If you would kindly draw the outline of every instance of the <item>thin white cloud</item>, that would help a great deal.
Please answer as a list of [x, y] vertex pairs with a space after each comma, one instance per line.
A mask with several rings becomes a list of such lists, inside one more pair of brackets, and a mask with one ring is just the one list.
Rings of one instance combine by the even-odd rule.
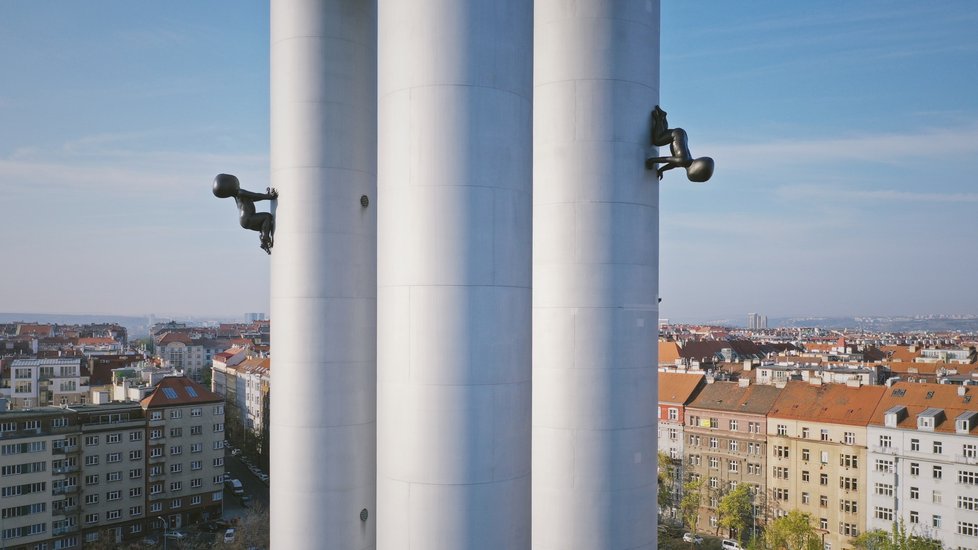
[[894, 133], [855, 135], [837, 137], [802, 139], [781, 139], [764, 142], [744, 143], [709, 143], [697, 144], [697, 150], [710, 151], [719, 164], [727, 169], [751, 169], [791, 166], [798, 167], [813, 164], [829, 165], [854, 161], [878, 163], [896, 166], [916, 165], [929, 162], [947, 163], [957, 161], [970, 161], [978, 151], [978, 124], [973, 124], [952, 128], [936, 128], [919, 130], [912, 133]]
[[813, 199], [847, 201], [903, 201], [919, 203], [978, 203], [978, 193], [951, 193], [913, 192], [889, 189], [873, 190], [845, 189], [845, 188], [810, 185], [789, 185], [778, 188], [777, 194], [783, 198], [790, 199]]

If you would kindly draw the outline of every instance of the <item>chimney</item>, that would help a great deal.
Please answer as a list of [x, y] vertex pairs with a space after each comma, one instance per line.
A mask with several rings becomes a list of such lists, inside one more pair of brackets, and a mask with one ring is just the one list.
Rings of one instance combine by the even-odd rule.
[[750, 384], [750, 379], [748, 378], [739, 378], [738, 381], [738, 386], [742, 388], [748, 387]]
[[965, 396], [967, 392], [968, 391], [966, 386], [962, 385], [957, 387], [957, 392], [958, 396]]

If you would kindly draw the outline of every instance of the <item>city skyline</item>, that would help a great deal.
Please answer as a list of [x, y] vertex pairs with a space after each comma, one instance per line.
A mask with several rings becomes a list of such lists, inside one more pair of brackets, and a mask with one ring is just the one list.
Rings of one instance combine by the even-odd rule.
[[[770, 316], [964, 314], [978, 312], [978, 298], [970, 283], [978, 219], [970, 213], [978, 199], [972, 183], [978, 162], [978, 98], [973, 97], [978, 62], [977, 7], [961, 1], [925, 7], [911, 2], [801, 5], [763, 2], [750, 7], [711, 3], [662, 3], [661, 102], [673, 125], [687, 129], [693, 154], [714, 156], [718, 172], [707, 185], [690, 185], [680, 173], [668, 173], [661, 184], [661, 317], [673, 319], [742, 318], [752, 310]], [[268, 262], [254, 235], [239, 229], [233, 206], [210, 195], [210, 181], [219, 171], [237, 174], [246, 188], [259, 191], [268, 185], [268, 6], [262, 1], [131, 5], [116, 1], [93, 4], [0, 3], [0, 68], [7, 77], [0, 89], [0, 114], [7, 131], [0, 135], [0, 186], [6, 193], [7, 239], [5, 284], [0, 289], [0, 309], [7, 311], [218, 316], [238, 317], [248, 311], [268, 311]]]

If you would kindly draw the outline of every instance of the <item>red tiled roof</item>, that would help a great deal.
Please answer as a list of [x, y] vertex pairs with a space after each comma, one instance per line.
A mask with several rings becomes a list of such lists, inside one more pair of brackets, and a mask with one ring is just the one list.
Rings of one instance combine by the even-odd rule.
[[[963, 386], [944, 384], [898, 382], [890, 388], [886, 388], [882, 398], [876, 408], [869, 424], [879, 426], [884, 425], [885, 412], [895, 406], [901, 405], [907, 407], [907, 416], [898, 424], [899, 428], [917, 430], [917, 415], [929, 408], [943, 409], [946, 419], [935, 427], [936, 432], [955, 433], [955, 419], [964, 412], [978, 412], [978, 399], [975, 399], [978, 389], [973, 386]], [[978, 425], [970, 430], [971, 435], [978, 435]], [[961, 390], [965, 395], [958, 395]]]
[[827, 423], [866, 426], [873, 414], [886, 388], [881, 386], [850, 387], [843, 384], [828, 384], [816, 385], [800, 381], [789, 381], [767, 416], [786, 419], [817, 421]]
[[181, 376], [166, 376], [156, 386], [153, 391], [140, 402], [141, 406], [145, 409], [150, 408], [167, 407], [187, 405], [198, 403], [206, 403], [223, 402], [223, 397], [218, 394], [212, 392], [202, 385], [189, 378]]

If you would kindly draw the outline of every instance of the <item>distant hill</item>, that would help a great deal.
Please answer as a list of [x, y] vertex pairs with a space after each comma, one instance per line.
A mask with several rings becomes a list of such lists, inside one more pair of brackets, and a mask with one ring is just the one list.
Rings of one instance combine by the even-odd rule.
[[858, 329], [885, 332], [945, 332], [949, 331], [978, 332], [978, 316], [922, 316], [918, 317], [900, 316], [892, 317], [815, 317], [770, 319], [768, 326], [773, 327], [815, 327], [827, 329]]
[[110, 315], [71, 314], [8, 313], [0, 313], [0, 323], [26, 322], [31, 323], [73, 325], [111, 323], [117, 324], [126, 328], [130, 338], [138, 338], [149, 334], [149, 319], [145, 317]]

